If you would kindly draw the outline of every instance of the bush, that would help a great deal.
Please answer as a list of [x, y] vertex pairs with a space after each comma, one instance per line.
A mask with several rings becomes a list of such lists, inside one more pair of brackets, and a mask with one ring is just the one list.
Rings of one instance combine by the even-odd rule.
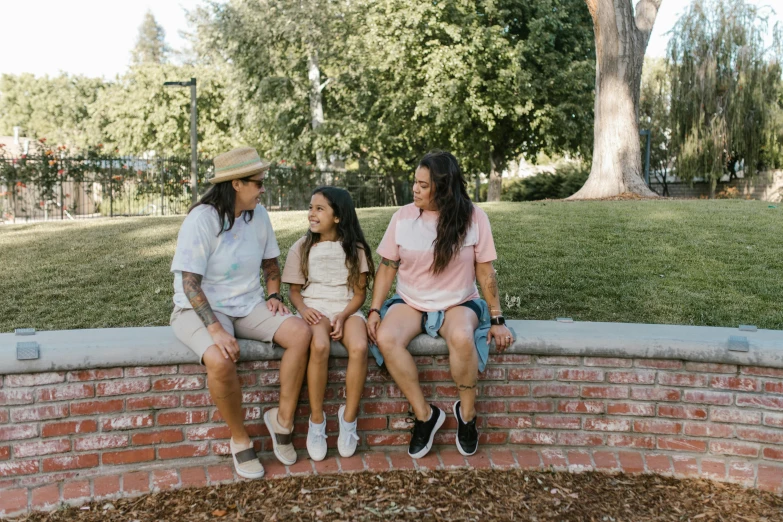
[[581, 164], [566, 163], [559, 166], [555, 173], [543, 173], [511, 182], [505, 189], [502, 199], [508, 201], [530, 201], [546, 199], [561, 199], [566, 198], [578, 191], [583, 185], [589, 175], [589, 165]]

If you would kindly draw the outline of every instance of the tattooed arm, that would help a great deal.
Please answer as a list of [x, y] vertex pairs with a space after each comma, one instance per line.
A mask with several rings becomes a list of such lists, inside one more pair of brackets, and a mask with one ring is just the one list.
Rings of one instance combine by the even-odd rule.
[[239, 347], [235, 338], [226, 331], [215, 315], [201, 286], [202, 275], [183, 271], [182, 278], [184, 292], [195, 312], [206, 327], [216, 345], [226, 359], [230, 359], [236, 362], [239, 357]]
[[[276, 293], [279, 295], [281, 284], [281, 273], [277, 257], [269, 259], [263, 259], [261, 266], [265, 285], [268, 295]], [[275, 314], [280, 313], [283, 315], [291, 314], [288, 308], [283, 304], [282, 300], [271, 299], [267, 301], [267, 308]]]
[[[502, 310], [500, 304], [500, 297], [496, 272], [491, 262], [476, 263], [475, 267], [476, 277], [477, 281], [481, 288], [483, 296], [490, 309], [490, 316], [495, 317], [502, 315]], [[510, 331], [505, 325], [492, 325], [489, 330], [487, 341], [489, 344], [494, 338], [497, 351], [502, 352], [514, 342]]]
[[[371, 308], [380, 309], [386, 299], [397, 274], [400, 265], [400, 261], [395, 261], [384, 258], [383, 257], [374, 279]], [[368, 336], [373, 343], [377, 343], [376, 335], [378, 327], [380, 323], [380, 318], [378, 313], [370, 312], [367, 318], [367, 324]]]

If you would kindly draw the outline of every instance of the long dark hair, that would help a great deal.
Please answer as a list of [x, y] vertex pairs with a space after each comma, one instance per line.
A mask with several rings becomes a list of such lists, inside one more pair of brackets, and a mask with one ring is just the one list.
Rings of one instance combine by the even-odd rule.
[[[374, 265], [369, 245], [366, 241], [358, 219], [353, 201], [347, 190], [340, 188], [328, 186], [323, 186], [315, 189], [311, 195], [322, 194], [327, 200], [335, 215], [339, 220], [337, 224], [337, 236], [343, 248], [346, 258], [345, 263], [349, 273], [347, 284], [353, 290], [359, 283], [361, 275], [360, 269], [361, 263], [359, 249], [363, 250], [366, 257], [369, 269], [365, 288], [367, 288], [374, 273]], [[307, 282], [309, 272], [309, 254], [313, 245], [319, 242], [321, 235], [308, 230], [303, 244], [301, 248], [301, 272]]]
[[[218, 214], [220, 222], [220, 230], [217, 235], [218, 236], [224, 232], [232, 229], [235, 222], [235, 210], [236, 192], [230, 180], [212, 185], [207, 191], [196, 203], [192, 205], [188, 211], [189, 213], [198, 206], [203, 205], [209, 205], [215, 208]], [[254, 210], [243, 211], [242, 216], [246, 223], [250, 222], [253, 218]], [[258, 173], [254, 173], [240, 180], [247, 184], [246, 180]], [[228, 221], [228, 227], [224, 226]]]
[[420, 161], [418, 166], [430, 170], [430, 182], [434, 190], [434, 201], [439, 213], [437, 227], [437, 235], [433, 244], [434, 248], [434, 263], [432, 267], [433, 274], [439, 274], [446, 268], [451, 260], [457, 256], [464, 242], [468, 230], [472, 220], [474, 208], [467, 191], [467, 185], [457, 160], [450, 152], [433, 151], [426, 154]]

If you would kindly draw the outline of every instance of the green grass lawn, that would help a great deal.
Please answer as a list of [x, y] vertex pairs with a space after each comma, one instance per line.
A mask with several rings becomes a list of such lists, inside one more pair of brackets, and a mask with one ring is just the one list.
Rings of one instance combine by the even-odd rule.
[[[781, 304], [781, 277], [783, 273], [783, 251], [779, 245], [783, 219], [783, 208], [770, 208], [769, 203], [750, 201], [666, 201], [497, 203], [482, 205], [490, 217], [499, 257], [496, 265], [507, 318], [546, 320], [565, 315], [577, 320], [732, 326], [754, 324], [761, 328], [783, 329], [783, 308]], [[0, 333], [31, 326], [39, 330], [166, 325], [171, 311], [172, 279], [169, 269], [182, 216], [167, 218], [123, 218], [79, 222], [0, 226]], [[271, 213], [271, 217], [284, 257], [290, 245], [306, 231], [306, 212]], [[395, 208], [360, 209], [359, 216], [371, 247], [377, 246]]]

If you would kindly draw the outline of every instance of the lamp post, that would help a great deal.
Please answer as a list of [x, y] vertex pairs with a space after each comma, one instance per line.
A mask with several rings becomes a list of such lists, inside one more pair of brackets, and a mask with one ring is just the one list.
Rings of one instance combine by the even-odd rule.
[[191, 155], [191, 182], [192, 202], [196, 203], [198, 199], [198, 183], [197, 179], [198, 175], [197, 142], [197, 118], [196, 95], [196, 78], [192, 78], [187, 82], [165, 82], [163, 86], [173, 86], [190, 87], [191, 101], [190, 113]]

